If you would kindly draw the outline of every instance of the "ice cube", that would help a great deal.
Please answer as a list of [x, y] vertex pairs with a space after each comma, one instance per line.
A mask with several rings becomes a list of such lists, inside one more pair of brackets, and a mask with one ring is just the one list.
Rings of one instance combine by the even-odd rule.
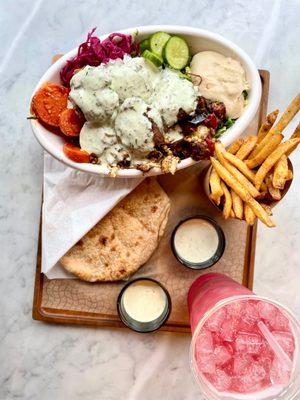
[[260, 319], [260, 315], [259, 314], [257, 305], [257, 301], [254, 302], [249, 300], [243, 302], [243, 307], [241, 317], [239, 323], [239, 330], [245, 331], [250, 333], [257, 330], [257, 324]]
[[224, 344], [224, 340], [220, 337], [220, 331], [218, 332], [212, 332], [212, 335], [214, 346], [222, 345]]
[[227, 341], [231, 342], [234, 340], [237, 330], [238, 321], [235, 318], [231, 317], [229, 318], [227, 318], [223, 323], [221, 327], [220, 333], [220, 337], [225, 341]]
[[253, 393], [262, 391], [267, 385], [265, 381], [261, 381], [256, 383], [252, 381], [251, 377], [248, 375], [243, 375], [245, 376], [238, 377], [234, 377], [232, 380], [232, 390], [238, 393]]
[[213, 342], [211, 333], [207, 330], [206, 329], [202, 329], [199, 333], [196, 342], [196, 354], [211, 353], [213, 353], [214, 349], [213, 348]]
[[256, 383], [261, 381], [266, 378], [267, 373], [266, 372], [265, 368], [258, 362], [253, 362], [250, 366], [247, 376], [248, 374], [252, 380], [252, 381]]
[[274, 331], [272, 333], [277, 341], [284, 351], [290, 355], [293, 355], [295, 348], [294, 338], [292, 334], [288, 332]]
[[205, 325], [206, 328], [212, 332], [216, 332], [219, 331], [222, 324], [225, 321], [226, 317], [226, 311], [223, 307], [215, 312], [206, 322]]
[[269, 373], [274, 356], [274, 352], [270, 348], [266, 347], [267, 348], [260, 353], [260, 354], [255, 356], [257, 362], [264, 368], [267, 373]]
[[232, 356], [232, 352], [230, 352], [228, 347], [222, 346], [217, 346], [214, 351], [214, 355], [216, 364], [217, 366], [221, 366], [228, 362], [231, 358]]
[[243, 308], [243, 301], [237, 300], [239, 301], [235, 301], [225, 306], [224, 309], [225, 309], [227, 314], [229, 317], [231, 316], [236, 318], [237, 316], [241, 315], [241, 312]]
[[224, 371], [220, 369], [216, 369], [216, 373], [215, 374], [210, 376], [209, 379], [210, 381], [217, 390], [221, 391], [225, 391], [229, 389], [231, 385], [232, 381], [232, 378]]
[[235, 354], [233, 361], [233, 372], [235, 376], [241, 376], [247, 373], [249, 367], [253, 361], [253, 359], [251, 355], [246, 353]]
[[257, 306], [260, 317], [265, 320], [273, 319], [276, 316], [278, 308], [273, 305], [265, 301], [259, 301]]
[[255, 355], [255, 354], [259, 354], [263, 350], [265, 346], [265, 342], [263, 340], [260, 335], [244, 332], [239, 332], [237, 335], [235, 342], [235, 348], [237, 352], [242, 352]]
[[234, 360], [234, 371], [233, 386], [234, 390], [241, 393], [245, 393], [254, 392], [262, 389], [265, 384], [263, 382], [267, 376], [267, 372], [263, 366], [258, 362], [254, 361], [253, 357], [249, 355], [245, 354], [241, 354], [236, 356]]
[[277, 331], [281, 331], [290, 332], [290, 328], [289, 321], [283, 314], [279, 309], [277, 309], [277, 313], [271, 318], [268, 321], [270, 325], [273, 329]]
[[290, 372], [283, 363], [279, 361], [277, 357], [276, 356], [273, 360], [270, 371], [270, 379], [273, 384], [280, 384], [285, 385], [289, 383], [290, 379]]
[[199, 371], [203, 373], [214, 374], [216, 373], [216, 367], [213, 353], [200, 353], [196, 355], [197, 365]]

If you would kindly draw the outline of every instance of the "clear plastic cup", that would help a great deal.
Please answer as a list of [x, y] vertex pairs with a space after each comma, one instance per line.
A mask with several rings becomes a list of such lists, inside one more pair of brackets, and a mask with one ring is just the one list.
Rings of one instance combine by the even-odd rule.
[[[248, 289], [226, 276], [218, 273], [209, 273], [198, 278], [192, 285], [188, 294], [188, 303], [191, 327], [193, 336], [190, 349], [190, 361], [193, 374], [206, 399], [213, 400], [294, 400], [299, 399], [300, 387], [300, 360], [299, 356], [300, 336], [300, 325], [290, 311], [278, 303], [256, 295]], [[238, 332], [240, 328], [235, 328], [227, 314], [229, 307], [235, 306], [237, 310], [243, 310], [251, 304], [258, 304], [263, 310], [276, 309], [278, 313], [287, 319], [288, 329], [284, 328], [285, 332], [281, 333], [274, 329], [273, 334], [284, 334], [293, 338], [293, 351], [290, 355], [291, 359], [291, 368], [288, 373], [288, 380], [279, 384], [274, 377], [274, 365], [279, 368], [283, 368], [281, 361], [268, 346], [267, 342], [262, 342], [265, 350], [254, 349], [247, 344], [245, 348], [241, 347], [241, 338], [251, 339], [259, 337], [259, 332]], [[271, 354], [270, 365], [264, 371], [264, 382], [269, 382], [268, 386], [263, 386], [260, 382], [255, 389], [241, 393], [233, 390], [231, 385], [234, 380], [244, 379], [244, 375], [240, 377], [234, 375], [233, 368], [234, 362], [238, 361], [238, 357], [251, 359], [256, 366], [265, 356], [264, 352]], [[205, 342], [207, 338], [204, 334], [213, 318], [217, 315], [216, 311], [221, 315], [227, 315], [227, 326], [229, 334], [235, 329], [235, 339], [231, 338], [225, 340], [217, 346], [214, 339], [218, 339], [227, 332], [223, 329], [226, 324], [221, 326], [215, 325], [212, 332], [208, 332], [214, 337], [212, 350], [206, 348], [212, 345]], [[227, 355], [228, 364], [224, 363], [222, 367], [216, 367], [216, 350], [215, 346], [222, 349], [224, 342], [233, 351]], [[226, 381], [220, 383], [215, 377], [219, 378], [220, 370], [224, 372], [228, 367], [225, 378], [229, 376], [231, 383], [224, 389], [223, 384], [228, 385]], [[200, 372], [199, 361], [199, 350], [204, 352], [204, 369], [208, 374]], [[245, 375], [245, 382], [251, 384], [251, 371]], [[270, 316], [267, 312], [265, 322], [268, 326]], [[214, 369], [210, 371], [210, 365], [219, 370], [217, 375]], [[240, 319], [237, 311], [237, 320], [244, 322]], [[216, 389], [217, 385], [221, 385], [221, 389]], [[241, 354], [236, 352], [242, 350]], [[248, 364], [253, 369], [253, 365]]]

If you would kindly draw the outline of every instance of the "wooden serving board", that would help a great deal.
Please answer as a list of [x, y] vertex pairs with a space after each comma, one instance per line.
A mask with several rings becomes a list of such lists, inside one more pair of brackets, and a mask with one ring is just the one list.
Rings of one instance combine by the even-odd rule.
[[[172, 310], [168, 321], [162, 326], [161, 330], [176, 332], [190, 332], [189, 319], [186, 299], [188, 290], [191, 284], [199, 275], [213, 271], [226, 274], [251, 289], [253, 282], [256, 232], [257, 226], [248, 227], [244, 221], [230, 220], [225, 221], [221, 214], [205, 195], [203, 187], [203, 171], [209, 163], [201, 162], [192, 167], [177, 172], [174, 176], [164, 174], [157, 179], [171, 199], [171, 210], [165, 234], [152, 257], [132, 278], [143, 277], [152, 277], [161, 282], [169, 291], [172, 303]], [[126, 282], [122, 281], [114, 283], [89, 283], [74, 279], [57, 279], [49, 280], [41, 272], [41, 230], [40, 228], [33, 305], [33, 318], [42, 321], [67, 324], [78, 324], [113, 327], [124, 327], [117, 314], [116, 302], [119, 293]], [[196, 214], [202, 214], [210, 216], [218, 222], [225, 233], [226, 243], [225, 251], [221, 259], [211, 268], [200, 271], [194, 271], [183, 266], [175, 259], [170, 246], [170, 237], [173, 230], [180, 220]], [[262, 85], [262, 98], [259, 110], [254, 120], [245, 133], [256, 132], [266, 114], [269, 88], [269, 71], [260, 70]]]

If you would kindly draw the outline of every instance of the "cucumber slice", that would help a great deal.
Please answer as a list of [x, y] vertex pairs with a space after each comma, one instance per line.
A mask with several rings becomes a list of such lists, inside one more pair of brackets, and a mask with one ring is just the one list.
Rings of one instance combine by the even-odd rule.
[[156, 67], [160, 67], [163, 63], [163, 59], [159, 56], [146, 49], [142, 54], [143, 57], [149, 62]]
[[163, 49], [166, 43], [167, 43], [171, 36], [167, 33], [163, 32], [157, 32], [150, 36], [150, 50], [155, 54], [161, 57], [162, 57]]
[[189, 63], [190, 58], [190, 54], [188, 46], [185, 40], [177, 36], [172, 36], [165, 45], [163, 53], [163, 57], [170, 67], [175, 69], [180, 70], [187, 66]]
[[145, 39], [138, 44], [138, 46], [141, 51], [142, 52], [147, 49], [148, 51], [150, 48], [150, 41], [148, 37], [147, 39]]

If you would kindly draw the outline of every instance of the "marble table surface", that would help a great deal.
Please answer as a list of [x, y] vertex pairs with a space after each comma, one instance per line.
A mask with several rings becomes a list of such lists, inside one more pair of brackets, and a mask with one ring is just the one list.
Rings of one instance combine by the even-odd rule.
[[[16, 0], [12, 2], [1, 0], [0, 5], [0, 69], [2, 77], [0, 87], [0, 125], [2, 145], [0, 152], [0, 244], [1, 248], [0, 303], [0, 400], [23, 399], [61, 400], [71, 398], [75, 400], [156, 399], [188, 400], [201, 399], [201, 394], [192, 379], [189, 369], [188, 350], [191, 336], [162, 333], [142, 335], [120, 330], [48, 325], [31, 320], [31, 313], [41, 194], [43, 151], [33, 136], [26, 120], [30, 95], [37, 81], [46, 69], [53, 54], [67, 51], [83, 40], [91, 27], [97, 26], [99, 34], [139, 25], [156, 24], [178, 24], [210, 29], [227, 37], [246, 50], [259, 67], [267, 69], [271, 72], [271, 80], [269, 109], [283, 108], [300, 88], [299, 0], [248, 0], [156, 1], [122, 0], [117, 1], [83, 0]], [[296, 175], [293, 185], [284, 202], [276, 208], [275, 217], [278, 227], [272, 231], [259, 224], [255, 270], [255, 292], [283, 302], [300, 317], [300, 266], [299, 259], [300, 237], [300, 156], [292, 158]]]

